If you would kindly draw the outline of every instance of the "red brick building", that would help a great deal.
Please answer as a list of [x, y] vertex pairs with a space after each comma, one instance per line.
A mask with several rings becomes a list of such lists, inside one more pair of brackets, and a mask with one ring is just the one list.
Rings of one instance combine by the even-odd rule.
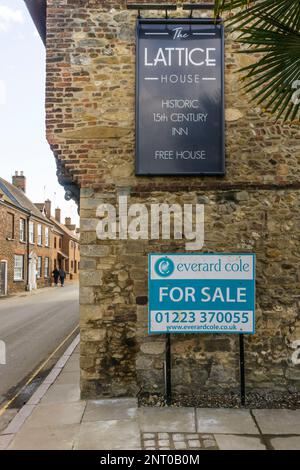
[[51, 285], [52, 273], [53, 269], [62, 267], [66, 272], [69, 280], [77, 280], [79, 276], [79, 261], [80, 257], [79, 244], [79, 236], [76, 230], [76, 226], [72, 224], [70, 218], [65, 218], [65, 226], [61, 221], [61, 211], [57, 207], [54, 218], [51, 213], [51, 201], [47, 200], [43, 203], [33, 203], [25, 196], [26, 186], [26, 179], [23, 173], [16, 172], [12, 179], [12, 184], [0, 178], [0, 297], [14, 292], [28, 290]]
[[79, 237], [76, 231], [76, 226], [71, 222], [71, 218], [65, 218], [65, 224], [61, 224], [61, 212], [59, 208], [56, 208], [55, 213], [55, 217], [51, 217], [50, 219], [53, 224], [53, 235], [54, 239], [53, 258], [53, 266], [59, 267], [61, 266], [68, 274], [70, 280], [77, 280], [79, 277], [80, 249], [79, 244]]
[[0, 294], [1, 296], [14, 292], [28, 290], [51, 285], [52, 230], [54, 226], [27, 197], [25, 194], [26, 186], [26, 179], [22, 172], [19, 175], [17, 171], [13, 177], [12, 184], [0, 178]]
[[63, 268], [66, 272], [70, 280], [77, 280], [79, 276], [79, 264], [80, 260], [79, 237], [75, 224], [72, 224], [71, 218], [67, 217], [65, 219], [65, 225], [61, 221], [61, 210], [57, 207], [55, 210], [55, 215], [53, 218], [51, 211], [51, 201], [46, 199], [45, 203], [39, 203], [35, 204], [52, 224], [52, 239], [51, 262], [52, 270], [56, 268]]

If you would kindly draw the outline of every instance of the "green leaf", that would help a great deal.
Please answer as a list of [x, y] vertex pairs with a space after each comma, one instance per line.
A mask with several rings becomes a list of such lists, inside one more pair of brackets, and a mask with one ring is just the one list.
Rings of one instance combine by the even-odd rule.
[[226, 23], [235, 31], [241, 32], [237, 41], [243, 45], [242, 53], [259, 55], [256, 62], [240, 69], [243, 74], [243, 80], [245, 80], [245, 90], [253, 95], [251, 99], [263, 105], [266, 110], [276, 115], [278, 119], [296, 121], [300, 121], [300, 105], [292, 102], [292, 97], [295, 91], [293, 85], [296, 80], [300, 80], [300, 0], [215, 0], [215, 15], [220, 15], [224, 12], [231, 12]]

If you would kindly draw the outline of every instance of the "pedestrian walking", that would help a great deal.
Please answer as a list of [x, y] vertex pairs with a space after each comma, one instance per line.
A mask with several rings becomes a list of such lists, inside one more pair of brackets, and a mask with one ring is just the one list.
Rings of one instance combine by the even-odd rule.
[[52, 273], [54, 280], [55, 285], [57, 288], [58, 283], [59, 275], [60, 277], [59, 270], [56, 268], [55, 268]]
[[64, 283], [66, 275], [66, 273], [61, 267], [59, 270], [59, 278], [61, 283], [61, 287], [64, 287]]

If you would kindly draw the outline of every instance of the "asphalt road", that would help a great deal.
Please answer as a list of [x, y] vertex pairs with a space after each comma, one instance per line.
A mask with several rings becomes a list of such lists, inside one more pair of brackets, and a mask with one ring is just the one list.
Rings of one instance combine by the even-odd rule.
[[28, 377], [56, 348], [79, 323], [78, 284], [71, 284], [63, 287], [41, 289], [37, 293], [0, 300], [0, 339], [6, 343], [6, 365], [0, 365], [0, 403], [5, 401], [9, 392]]

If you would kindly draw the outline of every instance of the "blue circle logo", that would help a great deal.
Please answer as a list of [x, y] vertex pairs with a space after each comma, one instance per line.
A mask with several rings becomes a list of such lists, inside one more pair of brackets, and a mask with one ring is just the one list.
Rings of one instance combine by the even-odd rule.
[[155, 271], [159, 276], [163, 277], [167, 277], [171, 275], [174, 271], [175, 267], [173, 261], [166, 257], [162, 257], [164, 258], [159, 258], [156, 262], [154, 267]]

